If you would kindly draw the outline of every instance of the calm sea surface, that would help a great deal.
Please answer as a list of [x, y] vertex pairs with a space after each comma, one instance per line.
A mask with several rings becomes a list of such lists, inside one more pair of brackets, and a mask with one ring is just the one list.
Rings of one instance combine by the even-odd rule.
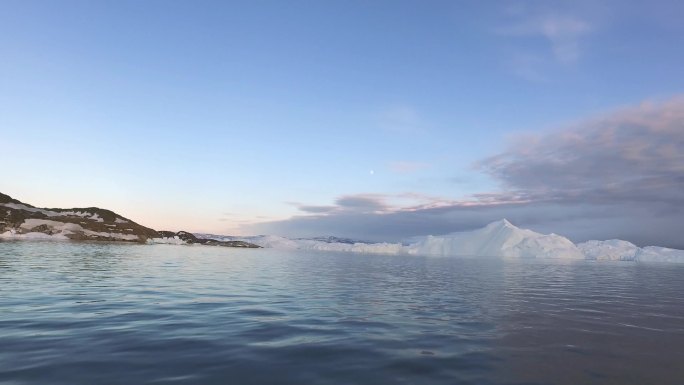
[[684, 384], [684, 265], [535, 261], [506, 261], [488, 258], [439, 258], [248, 250], [194, 246], [157, 246], [55, 242], [0, 242], [0, 384], [511, 384]]

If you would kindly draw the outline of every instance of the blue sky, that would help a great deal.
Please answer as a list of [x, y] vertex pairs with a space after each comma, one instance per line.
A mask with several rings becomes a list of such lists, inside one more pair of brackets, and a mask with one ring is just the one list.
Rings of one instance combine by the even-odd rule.
[[[683, 89], [684, 6], [676, 1], [291, 1], [59, 1], [1, 1], [0, 20], [0, 135], [5, 162], [0, 190], [28, 203], [47, 207], [106, 206], [152, 228], [226, 233], [276, 232], [291, 235], [336, 232], [358, 235], [348, 229], [359, 223], [358, 233], [373, 238], [397, 238], [407, 233], [446, 232], [481, 224], [489, 215], [431, 225], [399, 215], [447, 207], [516, 204], [512, 217], [539, 230], [576, 230], [559, 225], [561, 214], [551, 219], [536, 214], [544, 201], [531, 199], [531, 187], [509, 177], [514, 169], [496, 168], [486, 161], [558, 132], [602, 130], [596, 119], [615, 121], [639, 112], [668, 122], [678, 144], [681, 120], [666, 120], [680, 111], [679, 95]], [[401, 231], [372, 233], [390, 214], [405, 222]], [[658, 129], [638, 137], [645, 145], [662, 142]], [[582, 211], [564, 200], [562, 213], [576, 215]], [[381, 218], [365, 229], [357, 216]], [[661, 168], [644, 168], [644, 178], [662, 174]], [[605, 150], [625, 154], [611, 144]], [[648, 158], [657, 167], [666, 161]], [[536, 184], [535, 191], [554, 189]]]

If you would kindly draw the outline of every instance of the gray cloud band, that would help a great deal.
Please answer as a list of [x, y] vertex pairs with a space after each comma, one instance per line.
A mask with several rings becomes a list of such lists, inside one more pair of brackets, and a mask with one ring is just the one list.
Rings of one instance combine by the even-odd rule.
[[618, 200], [643, 202], [650, 200], [682, 203], [684, 194], [684, 100], [678, 99], [659, 105], [644, 105], [619, 112], [607, 117], [591, 121], [563, 131], [533, 138], [527, 142], [519, 143], [504, 153], [484, 160], [479, 164], [482, 169], [504, 184], [505, 188], [519, 191], [536, 199], [597, 201], [601, 202]]
[[680, 229], [684, 220], [684, 99], [676, 98], [660, 104], [644, 104], [580, 123], [562, 130], [544, 134], [521, 137], [504, 152], [480, 161], [476, 167], [501, 182], [501, 192], [475, 195], [472, 201], [460, 201], [434, 208], [389, 210], [381, 195], [363, 194], [338, 198], [334, 206], [301, 206], [302, 210], [316, 215], [294, 217], [289, 220], [252, 225], [248, 230], [263, 233], [303, 236], [329, 234], [366, 239], [395, 241], [412, 235], [439, 234], [475, 228], [494, 220], [506, 217], [518, 224], [540, 231], [561, 233], [575, 240], [618, 238], [627, 239], [641, 245], [652, 244], [684, 248], [684, 234]]

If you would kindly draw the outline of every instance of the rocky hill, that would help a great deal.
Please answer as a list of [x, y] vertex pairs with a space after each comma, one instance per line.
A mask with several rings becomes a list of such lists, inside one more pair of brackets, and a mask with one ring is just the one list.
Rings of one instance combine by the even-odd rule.
[[31, 238], [44, 238], [51, 236], [75, 240], [94, 240], [144, 242], [148, 239], [158, 237], [158, 233], [154, 230], [140, 225], [111, 211], [94, 207], [65, 209], [45, 208], [38, 208], [14, 199], [7, 195], [0, 193], [0, 234], [7, 235], [5, 237], [27, 235]]
[[106, 241], [120, 241], [146, 243], [170, 243], [156, 240], [175, 239], [184, 244], [200, 244], [233, 247], [260, 247], [246, 242], [228, 242], [210, 239], [198, 239], [191, 234], [183, 231], [177, 233], [158, 231], [138, 224], [131, 220], [109, 210], [93, 207], [64, 209], [48, 208], [38, 208], [15, 199], [7, 195], [0, 193], [0, 238], [60, 239]]

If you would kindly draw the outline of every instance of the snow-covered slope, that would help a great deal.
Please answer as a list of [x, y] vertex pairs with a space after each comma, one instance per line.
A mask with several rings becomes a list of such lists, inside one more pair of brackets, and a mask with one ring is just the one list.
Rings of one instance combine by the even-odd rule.
[[23, 203], [7, 195], [0, 193], [0, 240], [34, 240], [38, 239], [49, 240], [75, 240], [120, 241], [175, 244], [196, 244], [231, 247], [245, 247], [252, 248], [257, 246], [243, 242], [223, 242], [210, 239], [198, 239], [190, 233], [183, 231], [177, 232], [157, 231], [140, 225], [109, 210], [94, 207], [69, 209], [39, 208]]
[[[114, 225], [102, 228], [103, 231], [93, 230], [85, 226], [92, 227], [92, 223], [85, 222], [79, 223], [66, 222], [42, 219], [29, 218], [22, 221], [17, 228], [9, 228], [0, 233], [0, 238], [5, 239], [40, 239], [63, 240], [75, 239], [80, 240], [105, 240], [128, 241], [140, 241], [141, 238], [139, 234], [133, 233], [134, 230], [130, 228], [118, 228]], [[123, 231], [131, 231], [131, 233], [126, 233]]]
[[66, 209], [46, 208], [38, 208], [19, 201], [7, 195], [0, 193], [0, 239], [36, 239], [121, 241], [142, 242], [156, 235], [156, 231], [140, 225], [109, 210], [94, 207]]

